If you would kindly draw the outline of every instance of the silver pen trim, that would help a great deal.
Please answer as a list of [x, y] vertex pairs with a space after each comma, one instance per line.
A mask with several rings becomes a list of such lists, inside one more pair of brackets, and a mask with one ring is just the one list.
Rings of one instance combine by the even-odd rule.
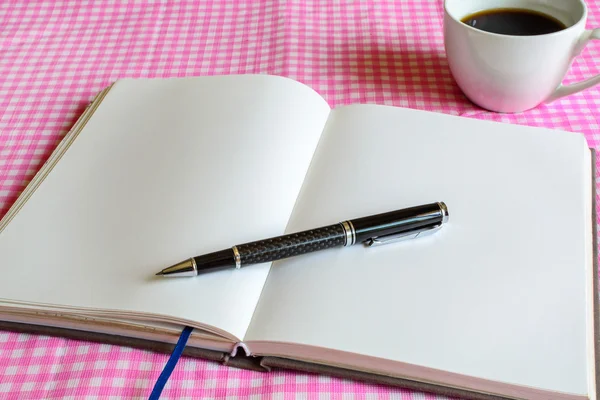
[[442, 224], [447, 223], [449, 218], [449, 214], [448, 209], [445, 203], [443, 202], [439, 202], [436, 204], [438, 204], [442, 212]]
[[236, 269], [240, 269], [241, 267], [241, 257], [239, 252], [236, 246], [234, 246], [233, 245], [232, 250], [234, 254], [235, 266]]
[[345, 233], [345, 241], [344, 246], [350, 246], [355, 244], [356, 238], [356, 233], [354, 227], [351, 222], [352, 221], [347, 220], [340, 223]]
[[367, 239], [364, 243], [367, 247], [372, 247], [398, 242], [413, 239], [430, 235], [434, 233], [441, 228], [442, 224], [439, 224], [434, 226], [422, 229], [415, 231], [405, 232], [397, 234], [371, 238]]

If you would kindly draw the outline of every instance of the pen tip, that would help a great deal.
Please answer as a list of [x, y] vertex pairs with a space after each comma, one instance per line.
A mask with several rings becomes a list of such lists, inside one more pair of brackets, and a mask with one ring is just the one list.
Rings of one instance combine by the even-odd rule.
[[178, 263], [162, 270], [156, 274], [157, 276], [174, 277], [178, 277], [197, 276], [198, 274], [197, 268], [194, 260], [195, 259], [191, 258], [184, 261]]
[[165, 274], [161, 271], [155, 274], [157, 276], [161, 276]]

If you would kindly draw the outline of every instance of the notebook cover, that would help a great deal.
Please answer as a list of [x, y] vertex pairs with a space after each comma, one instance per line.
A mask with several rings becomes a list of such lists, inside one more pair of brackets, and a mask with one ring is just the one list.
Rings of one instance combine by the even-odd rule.
[[[218, 362], [227, 366], [264, 372], [276, 369], [282, 369], [327, 375], [346, 379], [391, 386], [455, 398], [467, 400], [513, 400], [515, 398], [477, 392], [465, 389], [454, 388], [436, 384], [343, 368], [272, 356], [254, 357], [245, 355], [242, 351], [238, 351], [236, 357], [231, 357], [229, 353], [225, 352], [189, 347], [184, 348], [183, 355]], [[4, 321], [0, 321], [0, 330], [64, 337], [70, 339], [90, 341], [148, 350], [167, 354], [172, 352], [176, 345], [156, 341], [70, 329]], [[592, 183], [593, 257], [594, 321], [595, 363], [596, 397], [600, 400], [600, 351], [598, 281], [598, 262], [596, 196], [596, 151], [590, 148], [592, 165]]]
[[[174, 350], [175, 344], [123, 336], [65, 328], [31, 324], [16, 322], [0, 321], [0, 330], [59, 337], [70, 339], [94, 342], [119, 346], [123, 346], [162, 353], [169, 354]], [[186, 346], [181, 355], [222, 363], [221, 364], [238, 368], [247, 369], [258, 371], [266, 371], [265, 367], [260, 365], [260, 359], [256, 357], [248, 357], [241, 354], [235, 357], [231, 357], [229, 353], [225, 352]]]

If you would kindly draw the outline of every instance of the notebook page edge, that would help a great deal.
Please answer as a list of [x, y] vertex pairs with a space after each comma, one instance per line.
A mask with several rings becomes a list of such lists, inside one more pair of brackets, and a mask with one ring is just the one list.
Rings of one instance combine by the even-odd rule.
[[113, 83], [98, 93], [86, 108], [72, 127], [63, 138], [47, 160], [37, 172], [0, 221], [0, 235], [6, 227], [24, 205], [31, 196], [60, 160], [77, 138], [87, 123], [101, 104], [104, 99], [116, 83]]
[[548, 400], [588, 400], [587, 396], [580, 394], [561, 392], [499, 381], [416, 365], [404, 362], [381, 358], [316, 346], [293, 343], [260, 341], [245, 342], [252, 355], [259, 357], [280, 357], [285, 359], [302, 361], [337, 368], [341, 368], [438, 385], [488, 394], [494, 396], [502, 396], [508, 399]]

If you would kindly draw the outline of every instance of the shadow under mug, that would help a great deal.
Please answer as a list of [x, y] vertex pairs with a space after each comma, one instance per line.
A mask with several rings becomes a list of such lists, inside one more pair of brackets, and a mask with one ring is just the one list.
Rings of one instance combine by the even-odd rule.
[[[600, 39], [600, 29], [586, 30], [586, 22], [588, 13], [586, 5], [582, 0], [444, 0], [444, 40], [446, 53], [451, 73], [464, 94], [474, 103], [483, 108], [493, 111], [507, 113], [524, 111], [586, 89], [600, 83], [600, 75], [575, 84], [565, 86], [561, 83], [576, 56], [580, 54], [587, 43], [592, 39]], [[480, 30], [461, 22], [464, 17], [477, 12], [497, 8], [514, 8], [532, 10], [552, 16], [562, 22], [567, 28], [553, 33], [530, 36], [517, 36], [496, 34]]]

